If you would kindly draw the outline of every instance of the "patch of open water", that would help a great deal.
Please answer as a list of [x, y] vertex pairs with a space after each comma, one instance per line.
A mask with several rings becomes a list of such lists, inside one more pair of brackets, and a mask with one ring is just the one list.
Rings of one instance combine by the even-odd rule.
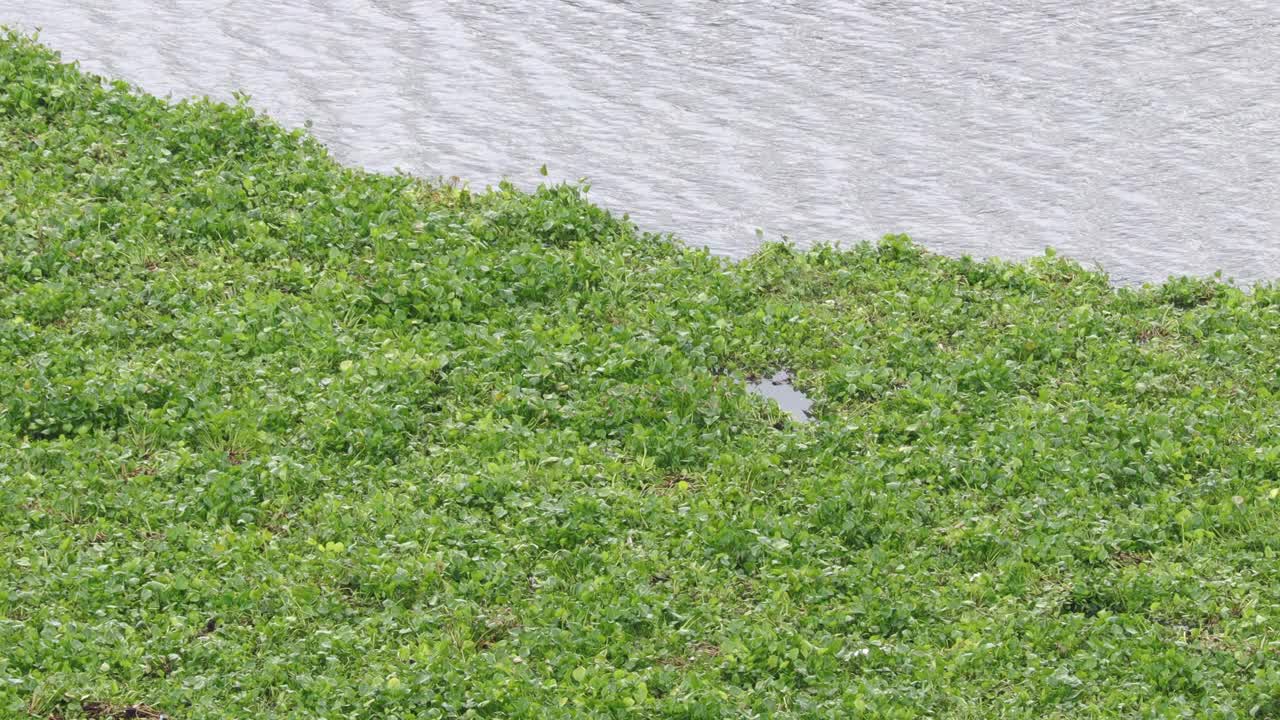
[[306, 123], [343, 161], [426, 176], [458, 176], [480, 185], [505, 177], [531, 188], [545, 162], [554, 179], [590, 178], [598, 201], [631, 215], [646, 229], [671, 231], [692, 244], [739, 257], [757, 247], [756, 227], [770, 238], [851, 242], [904, 231], [936, 252], [1017, 258], [1041, 254], [1047, 245], [1086, 263], [1100, 263], [1119, 282], [1135, 282], [1221, 270], [1244, 281], [1280, 277], [1280, 4], [1270, 0], [901, 0], [787, 0], [771, 3], [713, 0], [576, 0], [568, 3], [458, 0], [0, 0], [0, 22], [42, 31], [43, 40], [90, 70], [176, 96], [251, 94], [254, 105], [291, 126]]
[[779, 371], [772, 376], [748, 382], [747, 387], [750, 392], [776, 402], [781, 409], [789, 414], [796, 420], [800, 422], [808, 422], [812, 420], [809, 411], [813, 404], [807, 396], [793, 386], [789, 374], [784, 371]]

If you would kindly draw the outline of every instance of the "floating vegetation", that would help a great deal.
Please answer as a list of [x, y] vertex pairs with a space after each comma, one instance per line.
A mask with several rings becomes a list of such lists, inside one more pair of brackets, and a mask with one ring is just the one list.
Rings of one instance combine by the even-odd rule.
[[[1023, 264], [934, 257], [900, 236], [842, 251], [773, 245], [737, 264], [647, 233], [591, 204], [577, 186], [473, 190], [341, 167], [305, 133], [285, 130], [241, 104], [161, 100], [85, 75], [27, 38], [0, 41], [0, 717], [348, 718], [1275, 717], [1280, 713], [1280, 401], [1280, 292], [1191, 279], [1117, 290], [1103, 276], [1051, 255]], [[792, 368], [822, 410], [822, 422], [798, 423], [742, 386], [752, 368]]]

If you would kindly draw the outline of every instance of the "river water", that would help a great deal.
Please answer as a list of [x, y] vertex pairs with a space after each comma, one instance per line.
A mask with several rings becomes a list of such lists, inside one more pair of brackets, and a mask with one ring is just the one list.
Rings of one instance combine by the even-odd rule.
[[590, 178], [595, 199], [653, 228], [730, 255], [744, 255], [765, 238], [849, 242], [903, 231], [937, 252], [1020, 258], [1054, 247], [1127, 283], [1220, 270], [1242, 281], [1280, 277], [1280, 4], [1273, 0], [919, 1], [543, 0], [519, 2], [390, 0], [0, 0], [0, 23], [41, 30], [43, 40], [92, 71], [129, 80], [156, 94], [228, 96], [237, 89], [288, 126], [306, 123], [344, 161], [427, 176], [460, 176], [478, 187], [504, 177], [532, 187], [544, 162], [554, 178]]

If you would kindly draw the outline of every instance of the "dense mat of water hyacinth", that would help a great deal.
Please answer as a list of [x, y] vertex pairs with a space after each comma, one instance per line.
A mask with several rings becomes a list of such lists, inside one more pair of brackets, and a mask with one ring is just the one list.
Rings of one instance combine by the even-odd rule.
[[[1023, 264], [935, 257], [900, 236], [842, 251], [771, 246], [736, 264], [646, 233], [590, 204], [579, 187], [473, 190], [341, 167], [314, 141], [239, 106], [159, 100], [85, 75], [27, 38], [0, 40], [0, 713], [6, 717], [341, 718], [497, 717], [882, 718], [1280, 717], [1280, 290], [1183, 279], [1132, 289], [1052, 255]], [[783, 367], [814, 403], [804, 424], [746, 389], [745, 379]]]

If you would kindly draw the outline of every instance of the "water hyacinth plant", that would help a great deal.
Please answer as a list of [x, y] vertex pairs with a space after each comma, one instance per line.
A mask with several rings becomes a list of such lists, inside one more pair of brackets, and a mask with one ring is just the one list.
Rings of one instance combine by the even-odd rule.
[[[1023, 264], [937, 257], [900, 236], [844, 250], [771, 245], [737, 264], [649, 233], [590, 203], [579, 186], [475, 189], [342, 167], [304, 132], [285, 130], [241, 102], [165, 101], [86, 74], [29, 38], [10, 33], [0, 43], [0, 717], [345, 718], [1280, 718], [1280, 290], [1187, 279], [1128, 289], [1052, 254]], [[815, 402], [808, 425], [746, 391], [743, 379], [785, 367]]]

